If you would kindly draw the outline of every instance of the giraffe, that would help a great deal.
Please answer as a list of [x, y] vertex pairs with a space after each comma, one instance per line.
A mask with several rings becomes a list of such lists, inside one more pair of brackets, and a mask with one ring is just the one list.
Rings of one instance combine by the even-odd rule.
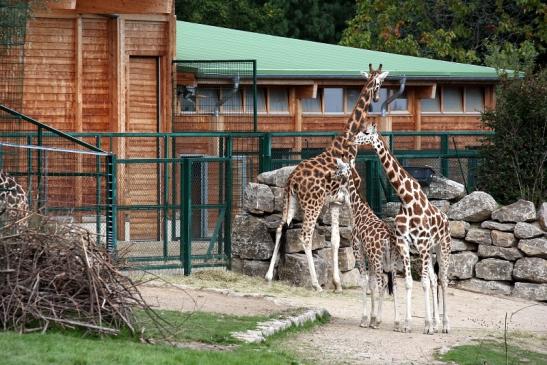
[[[361, 275], [361, 284], [363, 292], [363, 312], [360, 327], [366, 327], [377, 328], [381, 322], [383, 297], [386, 287], [394, 299], [394, 329], [399, 331], [399, 317], [396, 298], [396, 271], [395, 264], [398, 258], [398, 253], [395, 236], [386, 223], [376, 216], [360, 192], [361, 182], [360, 176], [353, 169], [352, 176], [348, 180], [348, 187], [349, 193], [347, 197], [351, 206], [353, 219], [352, 226], [352, 245], [359, 271]], [[368, 281], [371, 293], [371, 313], [369, 322], [367, 307], [367, 283]], [[368, 258], [368, 276], [364, 260]], [[376, 308], [376, 292], [380, 299]]]
[[268, 270], [265, 277], [269, 283], [273, 278], [273, 273], [279, 251], [280, 240], [284, 228], [289, 226], [299, 205], [304, 214], [303, 226], [298, 240], [302, 243], [306, 256], [312, 285], [315, 290], [323, 291], [318, 282], [312, 255], [312, 238], [316, 223], [322, 208], [326, 204], [330, 204], [332, 230], [331, 241], [333, 252], [333, 280], [336, 292], [342, 292], [338, 265], [338, 252], [340, 241], [338, 222], [340, 207], [344, 199], [340, 191], [341, 179], [329, 179], [330, 174], [337, 169], [336, 157], [341, 158], [346, 164], [354, 159], [357, 153], [358, 145], [363, 143], [363, 135], [362, 129], [367, 112], [372, 100], [378, 101], [380, 87], [389, 72], [381, 72], [381, 64], [378, 70], [373, 70], [369, 63], [369, 73], [365, 72], [362, 73], [367, 79], [351, 115], [346, 123], [344, 131], [341, 135], [335, 137], [331, 144], [324, 152], [313, 158], [300, 162], [289, 176], [285, 189], [285, 198], [282, 219], [276, 231], [275, 246]]
[[[449, 325], [446, 296], [448, 283], [447, 278], [448, 263], [451, 244], [451, 240], [447, 216], [436, 207], [432, 205], [416, 180], [407, 172], [390, 152], [388, 147], [382, 136], [377, 132], [375, 123], [371, 123], [365, 130], [366, 143], [372, 146], [379, 158], [385, 173], [401, 201], [401, 207], [395, 218], [395, 230], [397, 247], [403, 259], [405, 277], [406, 299], [406, 314], [403, 332], [411, 332], [411, 293], [413, 284], [410, 269], [410, 245], [413, 243], [419, 254], [422, 263], [421, 280], [425, 298], [425, 319], [424, 334], [433, 334], [437, 329], [439, 322], [439, 315], [437, 289], [442, 291], [443, 305], [443, 333], [449, 333]], [[439, 267], [439, 287], [437, 288], [437, 279], [432, 262], [432, 254], [434, 249]], [[431, 314], [430, 299], [431, 289], [433, 297], [433, 320]]]
[[28, 215], [29, 209], [27, 196], [21, 185], [16, 181], [14, 177], [9, 174], [5, 171], [0, 169], [0, 202], [2, 206], [0, 209], [0, 215], [7, 213], [8, 223], [16, 223]]

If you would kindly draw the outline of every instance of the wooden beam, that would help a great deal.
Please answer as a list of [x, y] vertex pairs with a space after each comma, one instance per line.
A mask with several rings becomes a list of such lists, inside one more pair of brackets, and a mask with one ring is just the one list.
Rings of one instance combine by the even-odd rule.
[[295, 87], [296, 93], [296, 97], [297, 99], [310, 98], [316, 98], [317, 96], [317, 90], [318, 86], [316, 82], [312, 85], [300, 86]]
[[436, 94], [437, 83], [429, 85], [425, 86], [415, 87], [416, 97], [416, 99], [434, 99]]
[[[83, 132], [83, 126], [82, 114], [83, 106], [83, 63], [82, 48], [83, 44], [82, 35], [82, 18], [78, 17], [75, 21], [75, 35], [74, 39], [75, 45], [74, 44], [75, 54], [75, 93], [74, 104], [75, 108], [74, 129], [75, 132]], [[78, 176], [75, 182], [75, 191], [76, 203], [78, 207], [82, 206], [83, 200], [82, 178]], [[78, 154], [78, 159], [77, 163], [79, 172], [83, 170], [83, 165], [82, 156]]]
[[82, 13], [116, 14], [171, 14], [172, 10], [172, 0], [77, 0], [76, 7], [76, 11]]
[[48, 0], [47, 3], [47, 7], [52, 10], [74, 10], [76, 7], [76, 0]]

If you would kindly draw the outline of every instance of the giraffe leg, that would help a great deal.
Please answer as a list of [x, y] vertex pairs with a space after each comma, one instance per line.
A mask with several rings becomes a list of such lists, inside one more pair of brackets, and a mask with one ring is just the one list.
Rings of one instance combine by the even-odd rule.
[[409, 248], [404, 238], [397, 237], [397, 247], [401, 255], [403, 262], [405, 278], [405, 305], [406, 309], [405, 314], [405, 321], [401, 332], [411, 332], [411, 323], [412, 319], [411, 310], [411, 299], [413, 282], [411, 274], [410, 255]]
[[369, 282], [371, 301], [371, 307], [370, 328], [377, 328], [376, 324], [377, 314], [377, 294], [378, 290], [377, 277], [372, 267], [369, 270]]
[[397, 303], [397, 273], [395, 268], [392, 268], [393, 286], [393, 293], [394, 317], [394, 331], [400, 331], [400, 321], [398, 308]]
[[451, 239], [448, 235], [441, 243], [441, 247], [437, 247], [437, 261], [439, 265], [439, 275], [440, 289], [442, 293], [443, 315], [443, 326], [442, 333], [448, 333], [450, 329], [448, 316], [447, 301], [447, 296], [448, 280], [447, 275], [448, 265], [448, 261], [451, 243]]
[[361, 320], [360, 327], [365, 327], [365, 328], [369, 326], [369, 321], [367, 307], [367, 295], [368, 285], [369, 279], [366, 270], [362, 270], [364, 271], [361, 271], [361, 286], [363, 294], [363, 312]]
[[432, 323], [434, 332], [438, 332], [438, 325], [440, 322], [439, 316], [438, 297], [438, 285], [437, 276], [434, 271], [434, 267], [430, 258], [430, 263], [428, 267], [430, 283], [431, 287], [433, 306], [433, 316]]
[[385, 292], [387, 288], [387, 275], [383, 274], [377, 276], [377, 280], [378, 296], [378, 302], [375, 326], [374, 328], [378, 328], [382, 321], [382, 313], [383, 303]]
[[305, 214], [303, 225], [300, 236], [300, 242], [302, 242], [308, 263], [308, 267], [311, 278], [312, 287], [317, 291], [321, 293], [322, 289], [318, 282], [317, 275], [315, 270], [312, 252], [312, 242], [313, 234], [315, 227], [315, 223], [319, 214], [319, 210], [318, 212], [313, 212], [313, 214], [308, 214], [306, 211]]
[[[424, 293], [425, 311], [425, 315], [424, 334], [432, 334], [434, 333], [432, 324], [431, 307], [430, 299], [431, 295], [431, 291], [429, 275], [429, 268], [431, 264], [431, 257], [428, 252], [420, 252], [422, 266], [421, 275], [421, 282]], [[425, 247], [426, 244], [422, 239], [417, 245], [418, 248]]]
[[338, 255], [339, 251], [340, 243], [339, 222], [339, 218], [340, 204], [334, 203], [330, 205], [331, 217], [331, 241], [333, 256], [333, 281], [335, 288], [335, 293], [341, 293], [342, 291], [339, 269]]
[[282, 235], [283, 227], [285, 223], [288, 225], [290, 224], [296, 212], [297, 208], [297, 204], [296, 197], [290, 193], [286, 192], [287, 196], [285, 203], [284, 212], [282, 219], [279, 225], [276, 230], [275, 244], [273, 253], [268, 270], [266, 274], [265, 278], [270, 284], [273, 278], [274, 269], [278, 259], [279, 251], [280, 240]]

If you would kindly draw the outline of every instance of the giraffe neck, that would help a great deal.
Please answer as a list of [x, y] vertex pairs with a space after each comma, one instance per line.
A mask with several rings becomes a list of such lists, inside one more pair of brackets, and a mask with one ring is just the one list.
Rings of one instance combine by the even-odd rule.
[[350, 202], [352, 210], [355, 215], [358, 211], [361, 218], [365, 218], [372, 210], [366, 201], [357, 189], [355, 182], [356, 177], [350, 177], [348, 182], [348, 186]]
[[351, 114], [346, 123], [344, 131], [345, 131], [345, 134], [353, 135], [359, 131], [365, 120], [367, 116], [367, 112], [371, 104], [372, 100], [372, 94], [374, 82], [373, 83], [373, 78], [369, 78], [369, 79], [363, 88], [361, 92], [358, 100]]
[[348, 163], [356, 157], [357, 153], [357, 145], [351, 145], [348, 143], [350, 140], [350, 136], [345, 133], [334, 138], [331, 144], [326, 151], [336, 157], [342, 158], [346, 162]]
[[377, 139], [373, 144], [373, 146], [378, 156], [383, 167], [384, 171], [395, 191], [401, 200], [403, 205], [408, 205], [414, 201], [414, 193], [425, 196], [420, 186], [412, 176], [403, 168], [399, 162], [391, 153], [383, 139], [379, 135]]

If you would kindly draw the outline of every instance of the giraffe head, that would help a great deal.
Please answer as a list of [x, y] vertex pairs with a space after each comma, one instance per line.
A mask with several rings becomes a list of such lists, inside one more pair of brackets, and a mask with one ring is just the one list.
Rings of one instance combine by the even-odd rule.
[[379, 143], [380, 143], [380, 135], [379, 135], [377, 130], [376, 123], [369, 123], [366, 127], [364, 133], [363, 131], [364, 136], [362, 138], [363, 142], [362, 144], [370, 145], [374, 147]]
[[380, 99], [380, 89], [381, 85], [389, 73], [388, 71], [382, 72], [382, 63], [377, 70], [372, 69], [372, 64], [369, 64], [369, 72], [361, 71], [361, 75], [368, 80], [365, 86], [365, 90], [371, 90], [372, 100], [377, 103]]
[[351, 167], [349, 163], [345, 163], [342, 159], [336, 157], [337, 169], [333, 174], [334, 179], [343, 179], [344, 177], [348, 177], [350, 176], [352, 171]]

